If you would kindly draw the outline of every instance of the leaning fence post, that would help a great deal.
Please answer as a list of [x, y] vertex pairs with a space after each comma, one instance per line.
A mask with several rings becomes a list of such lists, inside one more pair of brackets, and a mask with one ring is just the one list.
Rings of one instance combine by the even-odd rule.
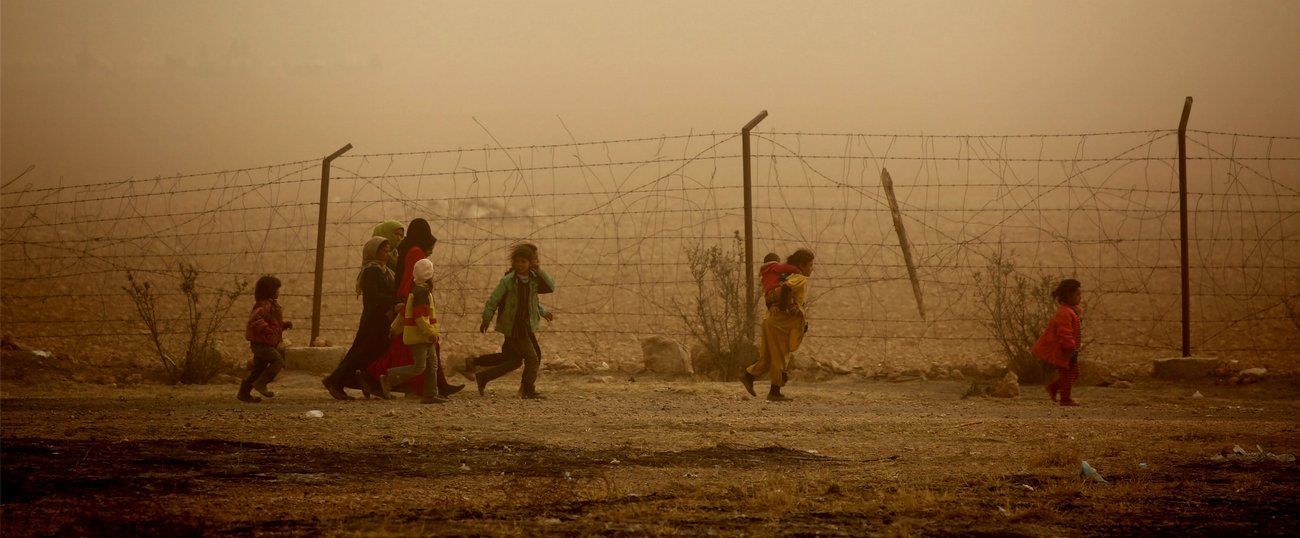
[[318, 218], [318, 228], [315, 267], [311, 338], [309, 343], [314, 342], [320, 333], [320, 317], [322, 297], [327, 212], [329, 176], [332, 161], [352, 148], [350, 143], [323, 159]]
[[909, 275], [920, 315], [925, 320], [925, 314], [922, 293], [911, 251], [910, 244], [906, 234], [900, 211], [894, 192], [892, 179], [887, 170], [882, 168], [881, 182], [886, 194], [891, 212], [892, 218]]
[[1193, 100], [1189, 95], [1185, 101], [1178, 131], [1179, 179], [1181, 268], [1182, 322], [1182, 357], [1191, 357], [1190, 318], [1190, 276], [1188, 242], [1187, 176], [1186, 171], [1186, 129]]
[[756, 312], [754, 272], [753, 261], [753, 227], [751, 181], [750, 142], [750, 131], [769, 114], [764, 109], [742, 128], [743, 176], [744, 196], [745, 244], [745, 257], [747, 325], [746, 330], [749, 341], [753, 342]]

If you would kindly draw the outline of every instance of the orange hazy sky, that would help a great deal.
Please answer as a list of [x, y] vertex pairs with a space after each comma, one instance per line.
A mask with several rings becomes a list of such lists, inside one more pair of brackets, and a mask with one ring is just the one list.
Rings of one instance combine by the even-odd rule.
[[320, 157], [349, 142], [363, 153], [478, 147], [491, 143], [485, 128], [506, 146], [737, 130], [760, 109], [772, 113], [760, 128], [780, 131], [927, 134], [1033, 134], [1176, 128], [1184, 97], [1193, 95], [1192, 129], [1300, 137], [1300, 2], [1291, 1], [685, 2], [39, 1], [3, 1], [0, 5], [0, 179], [7, 182], [34, 163], [25, 183], [94, 182], [259, 166]]

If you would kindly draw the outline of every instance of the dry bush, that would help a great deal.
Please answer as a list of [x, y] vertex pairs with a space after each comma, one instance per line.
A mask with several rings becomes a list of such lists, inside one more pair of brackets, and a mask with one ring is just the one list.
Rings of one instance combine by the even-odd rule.
[[686, 250], [691, 274], [696, 284], [696, 293], [690, 305], [685, 307], [679, 303], [675, 304], [678, 316], [691, 336], [704, 347], [712, 357], [724, 381], [731, 381], [739, 378], [740, 373], [757, 359], [758, 351], [752, 340], [754, 333], [754, 318], [746, 304], [744, 259], [739, 232], [735, 232], [731, 248], [725, 249], [716, 245], [708, 247], [697, 245]]
[[216, 299], [206, 310], [201, 305], [198, 281], [201, 275], [195, 266], [183, 263], [178, 266], [181, 279], [180, 289], [185, 299], [185, 335], [188, 339], [184, 356], [179, 361], [166, 351], [162, 336], [167, 333], [157, 310], [157, 298], [151, 283], [138, 281], [131, 271], [126, 272], [129, 285], [122, 288], [131, 299], [139, 316], [149, 332], [150, 339], [172, 384], [206, 384], [218, 373], [231, 366], [218, 348], [216, 336], [236, 300], [246, 292], [248, 286], [246, 281], [236, 279], [231, 287], [218, 289]]
[[1054, 367], [1033, 355], [1030, 351], [1044, 330], [1059, 304], [1050, 296], [1061, 276], [1044, 274], [1033, 277], [1018, 272], [1013, 261], [1003, 256], [999, 248], [988, 260], [986, 273], [974, 273], [978, 305], [982, 313], [980, 323], [989, 331], [1008, 359], [1008, 366], [1024, 383], [1036, 383], [1044, 381], [1054, 372]]

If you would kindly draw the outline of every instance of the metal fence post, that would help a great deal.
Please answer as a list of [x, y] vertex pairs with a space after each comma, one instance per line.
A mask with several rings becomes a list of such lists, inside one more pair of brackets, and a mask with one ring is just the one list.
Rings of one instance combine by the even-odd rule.
[[756, 304], [754, 294], [755, 287], [753, 261], [753, 218], [752, 211], [750, 131], [769, 114], [764, 109], [742, 128], [743, 175], [744, 197], [745, 243], [745, 266], [746, 281], [747, 333], [752, 343], [756, 316]]
[[323, 159], [318, 218], [318, 231], [315, 267], [311, 338], [309, 343], [314, 342], [320, 333], [320, 317], [322, 296], [326, 230], [329, 177], [331, 162], [338, 157], [353, 148], [350, 143]]
[[1190, 304], [1190, 276], [1188, 242], [1187, 176], [1186, 171], [1186, 129], [1193, 100], [1189, 95], [1185, 101], [1178, 131], [1180, 226], [1181, 266], [1182, 326], [1182, 357], [1191, 357]]

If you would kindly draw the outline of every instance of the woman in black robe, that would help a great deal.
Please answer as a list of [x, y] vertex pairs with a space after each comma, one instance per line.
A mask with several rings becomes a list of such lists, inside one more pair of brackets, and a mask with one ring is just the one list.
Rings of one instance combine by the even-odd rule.
[[377, 236], [371, 238], [364, 247], [362, 268], [357, 278], [357, 294], [363, 298], [363, 311], [359, 327], [350, 349], [335, 371], [323, 380], [323, 384], [332, 397], [342, 400], [355, 399], [345, 393], [344, 388], [361, 389], [365, 396], [369, 397], [369, 387], [378, 386], [378, 382], [369, 376], [365, 369], [387, 352], [390, 344], [389, 331], [391, 316], [400, 301], [393, 293], [395, 274], [386, 264], [393, 248], [386, 238]]

